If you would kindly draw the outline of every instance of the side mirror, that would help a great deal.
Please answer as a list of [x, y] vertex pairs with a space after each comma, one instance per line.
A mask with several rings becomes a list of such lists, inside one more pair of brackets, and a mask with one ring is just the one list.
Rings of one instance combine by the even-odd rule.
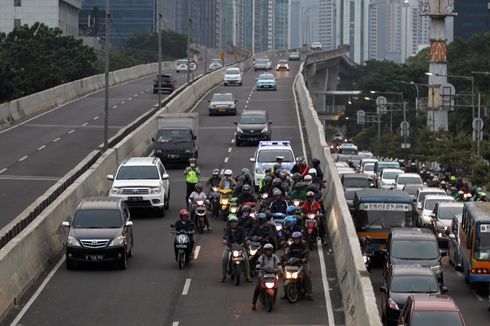
[[151, 138], [152, 142], [155, 142], [155, 138], [153, 137]]
[[384, 286], [380, 286], [380, 288], [379, 288], [381, 292], [386, 293], [388, 292], [386, 287]]
[[209, 99], [206, 101], [209, 103], [212, 101]]
[[457, 239], [456, 238], [455, 234], [451, 233], [449, 233], [448, 237], [449, 235], [449, 239], [453, 240]]
[[273, 123], [270, 121], [267, 123], [270, 125]]
[[237, 103], [238, 101], [238, 99], [235, 99], [234, 102]]
[[448, 254], [446, 250], [440, 250], [440, 253], [441, 257], [446, 257]]
[[70, 226], [70, 222], [68, 221], [63, 221], [62, 224], [63, 227], [69, 228]]
[[441, 293], [444, 293], [448, 292], [448, 288], [446, 286], [442, 286], [441, 289]]
[[162, 177], [163, 180], [168, 180], [169, 178], [169, 174], [163, 174]]
[[238, 125], [238, 122], [233, 122], [234, 125]]
[[114, 176], [112, 175], [107, 175], [107, 179], [113, 181], [114, 180]]
[[251, 158], [249, 159], [250, 161], [251, 162], [255, 163], [255, 158]]
[[192, 138], [194, 140], [198, 139], [197, 138], [197, 136], [193, 135]]
[[125, 227], [128, 227], [133, 226], [133, 222], [131, 221], [127, 221], [125, 225], [127, 226]]

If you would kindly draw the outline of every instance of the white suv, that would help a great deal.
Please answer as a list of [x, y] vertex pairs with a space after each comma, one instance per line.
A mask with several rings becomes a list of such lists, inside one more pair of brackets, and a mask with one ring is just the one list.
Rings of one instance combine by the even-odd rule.
[[239, 68], [227, 68], [224, 74], [224, 86], [226, 86], [230, 84], [242, 85], [242, 75]]
[[176, 73], [183, 72], [187, 72], [188, 70], [188, 60], [186, 59], [181, 59], [177, 61], [176, 66]]
[[115, 176], [111, 175], [106, 176], [109, 180], [113, 180], [113, 184], [110, 190], [109, 196], [122, 198], [126, 201], [128, 208], [151, 208], [155, 209], [158, 216], [163, 217], [165, 213], [165, 210], [169, 208], [170, 191], [169, 186], [169, 176], [160, 160], [155, 157], [134, 157], [128, 159], [121, 163]]
[[249, 160], [254, 163], [253, 172], [254, 170], [254, 183], [256, 187], [258, 187], [261, 179], [264, 177], [266, 168], [271, 168], [276, 162], [276, 157], [282, 157], [283, 161], [281, 165], [283, 169], [290, 170], [295, 163], [295, 157], [289, 141], [260, 141], [253, 158]]

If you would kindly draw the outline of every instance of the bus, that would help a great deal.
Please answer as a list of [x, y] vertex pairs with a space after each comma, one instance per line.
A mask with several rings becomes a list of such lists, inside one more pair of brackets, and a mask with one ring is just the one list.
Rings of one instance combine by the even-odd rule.
[[459, 232], [459, 249], [462, 267], [464, 271], [465, 279], [467, 283], [490, 283], [490, 202], [465, 202]]
[[372, 189], [364, 189], [366, 190], [357, 191], [355, 195], [352, 218], [359, 238], [370, 237], [371, 249], [375, 254], [380, 254], [384, 252], [386, 248], [386, 244], [391, 228], [398, 227], [412, 227], [414, 222], [416, 211], [413, 204], [413, 200], [407, 192], [403, 191]]

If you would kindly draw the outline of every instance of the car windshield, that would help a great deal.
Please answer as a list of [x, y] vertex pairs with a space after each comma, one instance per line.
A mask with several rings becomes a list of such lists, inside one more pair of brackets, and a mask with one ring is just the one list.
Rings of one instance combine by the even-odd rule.
[[406, 225], [405, 221], [411, 216], [411, 212], [402, 211], [384, 210], [361, 210], [356, 220], [357, 229], [362, 231], [371, 230], [380, 230], [389, 228], [394, 227], [402, 227]]
[[186, 142], [191, 142], [192, 138], [191, 134], [189, 130], [159, 130], [158, 133], [157, 138], [157, 142], [162, 143], [168, 143], [173, 142], [171, 143]]
[[489, 261], [490, 259], [490, 224], [480, 224], [479, 227], [477, 242], [474, 255], [476, 259]]
[[463, 207], [461, 206], [459, 207], [440, 207], [438, 212], [437, 217], [439, 219], [452, 219], [455, 215], [460, 214], [462, 213]]
[[426, 275], [398, 275], [393, 277], [391, 281], [391, 291], [399, 293], [435, 293], [439, 291], [438, 282], [434, 276]]
[[233, 96], [230, 94], [214, 94], [212, 100], [213, 101], [233, 101]]
[[344, 193], [346, 200], [354, 200], [356, 192], [357, 191], [345, 191]]
[[286, 64], [289, 62], [286, 60], [279, 60], [278, 62], [281, 64]]
[[458, 311], [417, 311], [415, 310], [412, 316], [411, 325], [444, 325], [459, 326], [459, 325], [463, 326], [464, 324]]
[[267, 63], [267, 59], [256, 59], [256, 63], [261, 64], [266, 64]]
[[258, 158], [258, 162], [263, 163], [272, 162], [276, 162], [276, 156], [280, 156], [284, 157], [283, 162], [293, 162], [294, 160], [293, 153], [289, 150], [285, 149], [285, 150], [278, 149], [276, 150], [263, 150], [259, 152]]
[[427, 195], [446, 195], [445, 191], [441, 189], [442, 190], [430, 191], [432, 192], [424, 191], [419, 192], [418, 198], [418, 202], [423, 203]]
[[214, 64], [221, 64], [221, 60], [219, 59], [213, 59], [212, 62]]
[[189, 61], [185, 60], [178, 60], [177, 64], [180, 65], [182, 64], [187, 65], [187, 62]]
[[270, 74], [264, 74], [259, 76], [259, 80], [273, 80], [275, 78], [274, 75]]
[[120, 228], [122, 225], [122, 219], [121, 214], [119, 210], [111, 209], [79, 209], [75, 214], [72, 225], [73, 228], [81, 229], [94, 228]]
[[399, 163], [397, 162], [385, 162], [381, 164], [378, 164], [377, 173], [380, 173], [384, 170], [382, 169], [388, 168], [399, 169], [400, 167]]
[[360, 188], [366, 188], [370, 187], [370, 183], [369, 179], [365, 178], [352, 178], [346, 177], [345, 179], [344, 177], [343, 184], [344, 188], [355, 188], [353, 187]]
[[374, 163], [370, 164], [370, 163], [366, 164], [365, 163], [363, 170], [369, 172], [373, 172], [374, 170]]
[[261, 115], [245, 115], [240, 118], [240, 124], [264, 124], [266, 123], [266, 119], [265, 116]]
[[115, 180], [130, 180], [151, 179], [159, 179], [159, 175], [157, 167], [153, 166], [124, 166], [119, 169]]
[[433, 210], [437, 202], [445, 202], [454, 201], [454, 199], [450, 198], [439, 198], [437, 199], [429, 199], [425, 200], [424, 209], [425, 210]]
[[402, 173], [401, 171], [399, 172], [387, 172], [383, 173], [382, 178], [383, 179], [396, 179], [397, 176]]
[[398, 178], [398, 184], [404, 185], [409, 184], [421, 184], [423, 183], [420, 177], [418, 176], [401, 176], [399, 177]]
[[391, 252], [391, 256], [395, 258], [402, 259], [425, 260], [436, 259], [440, 256], [437, 241], [433, 240], [400, 240], [402, 239], [392, 241]]
[[240, 70], [238, 69], [228, 69], [226, 72], [227, 75], [235, 75], [240, 73]]

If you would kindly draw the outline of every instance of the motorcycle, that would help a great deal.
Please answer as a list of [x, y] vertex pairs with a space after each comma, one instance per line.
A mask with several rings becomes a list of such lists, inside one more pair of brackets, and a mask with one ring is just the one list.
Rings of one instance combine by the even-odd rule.
[[286, 298], [290, 303], [294, 303], [304, 296], [303, 273], [303, 265], [300, 259], [296, 258], [290, 258], [285, 266], [285, 277], [284, 290]]
[[276, 231], [276, 237], [278, 241], [279, 248], [283, 248], [286, 240], [285, 233], [285, 227], [284, 214], [282, 213], [276, 213], [272, 214], [273, 221], [275, 225]]
[[369, 273], [374, 260], [374, 253], [371, 247], [371, 238], [369, 237], [364, 237], [360, 238], [362, 257], [363, 255], [363, 260], [366, 268]]
[[231, 248], [228, 260], [228, 273], [234, 281], [236, 286], [240, 285], [240, 280], [241, 274], [243, 267], [242, 268], [243, 255], [246, 255], [246, 252], [242, 246], [236, 243], [231, 244]]
[[196, 205], [194, 209], [195, 219], [195, 223], [197, 231], [201, 234], [203, 233], [205, 226], [205, 217], [207, 213], [207, 211], [206, 204], [204, 200], [198, 200], [194, 203], [196, 203]]
[[264, 271], [263, 275], [259, 279], [260, 290], [259, 297], [260, 302], [264, 305], [267, 311], [271, 312], [276, 299], [277, 294], [278, 290], [278, 275], [275, 273], [269, 273]]
[[303, 213], [302, 212], [302, 207], [303, 201], [300, 199], [294, 199], [292, 202], [296, 209], [296, 213], [299, 214]]
[[212, 187], [208, 195], [210, 203], [210, 208], [212, 215], [213, 219], [219, 216], [220, 206], [220, 194], [218, 191], [218, 187]]
[[262, 246], [262, 237], [254, 236], [250, 239], [250, 242], [248, 248], [249, 262], [251, 275], [255, 275], [255, 271], [258, 258], [261, 256], [262, 252], [261, 250]]
[[229, 214], [237, 215], [239, 207], [237, 202], [237, 198], [235, 197], [234, 197], [230, 199], [229, 204]]
[[178, 263], [179, 269], [183, 269], [190, 261], [192, 253], [193, 248], [191, 248], [191, 243], [189, 235], [192, 232], [182, 231], [184, 230], [177, 231], [174, 225], [171, 225], [171, 233], [175, 235], [174, 244], [174, 250], [176, 257]]
[[318, 214], [316, 213], [309, 213], [306, 215], [305, 226], [306, 232], [305, 237], [306, 235], [306, 240], [309, 246], [309, 249], [312, 250], [317, 239], [318, 233]]
[[226, 221], [229, 214], [229, 207], [231, 196], [232, 190], [230, 189], [219, 189], [220, 197], [219, 203], [220, 205], [219, 215]]

